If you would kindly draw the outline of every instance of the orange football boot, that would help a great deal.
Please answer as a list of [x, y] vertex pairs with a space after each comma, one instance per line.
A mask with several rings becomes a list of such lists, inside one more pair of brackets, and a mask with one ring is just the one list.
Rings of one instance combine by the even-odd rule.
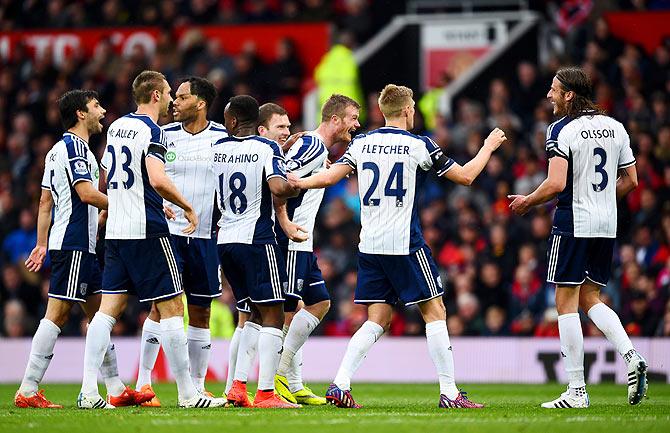
[[24, 396], [18, 391], [16, 392], [15, 397], [14, 403], [16, 407], [23, 408], [62, 408], [64, 406], [53, 403], [47, 399], [44, 395], [44, 390], [39, 390], [35, 395], [28, 397]]
[[228, 401], [233, 405], [237, 407], [252, 407], [252, 403], [251, 403], [247, 394], [247, 390], [246, 383], [234, 379], [232, 387], [227, 395]]
[[116, 396], [107, 395], [107, 402], [112, 405], [116, 407], [131, 406], [139, 405], [150, 400], [155, 397], [155, 393], [151, 390], [146, 390], [136, 391], [131, 388], [126, 386], [124, 390], [120, 395]]
[[151, 385], [150, 384], [146, 384], [141, 387], [140, 392], [145, 393], [154, 393], [154, 397], [149, 400], [144, 402], [140, 404], [140, 406], [145, 407], [162, 407], [161, 402], [154, 392]]
[[274, 390], [264, 391], [258, 390], [255, 397], [253, 407], [262, 408], [298, 408], [303, 407], [298, 404], [294, 404], [284, 400], [275, 394]]

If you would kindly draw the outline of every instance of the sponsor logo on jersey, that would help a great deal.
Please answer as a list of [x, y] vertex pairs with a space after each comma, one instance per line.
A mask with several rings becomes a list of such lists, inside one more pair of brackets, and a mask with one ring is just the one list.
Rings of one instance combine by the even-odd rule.
[[95, 179], [99, 179], [99, 170], [97, 167], [94, 172], [94, 177]]
[[167, 162], [174, 162], [176, 159], [176, 153], [172, 151], [168, 151], [166, 154], [166, 158]]

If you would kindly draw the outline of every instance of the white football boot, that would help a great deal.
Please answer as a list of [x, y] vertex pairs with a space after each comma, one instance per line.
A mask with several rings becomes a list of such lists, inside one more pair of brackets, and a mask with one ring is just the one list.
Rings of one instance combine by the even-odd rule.
[[560, 395], [560, 397], [554, 400], [540, 404], [542, 408], [557, 408], [561, 409], [580, 408], [588, 408], [590, 403], [588, 395], [585, 391], [583, 395], [577, 396], [572, 392], [568, 386], [568, 389]]
[[179, 399], [179, 407], [184, 408], [206, 408], [225, 407], [227, 403], [227, 399], [207, 396], [201, 393], [198, 393], [190, 399], [185, 400]]
[[636, 352], [632, 354], [628, 363], [628, 373], [627, 377], [628, 383], [628, 401], [630, 405], [636, 405], [640, 403], [643, 397], [645, 397], [648, 389], [647, 372], [648, 367], [646, 361], [642, 356]]
[[86, 396], [80, 393], [77, 399], [77, 407], [81, 409], [115, 409], [115, 406], [108, 403], [98, 394], [91, 396]]

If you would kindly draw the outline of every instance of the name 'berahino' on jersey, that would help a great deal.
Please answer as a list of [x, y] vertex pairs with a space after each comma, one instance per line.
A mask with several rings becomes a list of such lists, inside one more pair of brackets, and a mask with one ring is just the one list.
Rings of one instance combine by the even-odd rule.
[[45, 169], [41, 184], [42, 188], [50, 191], [54, 202], [53, 220], [50, 230], [48, 246], [49, 250], [63, 250], [84, 251], [95, 254], [96, 239], [98, 223], [98, 209], [81, 201], [75, 189], [75, 184], [82, 181], [93, 182], [93, 187], [98, 188], [99, 174], [98, 164], [86, 141], [74, 134], [66, 132], [47, 154], [45, 162]]
[[111, 124], [107, 132], [107, 145], [101, 163], [102, 167], [107, 171], [107, 178], [109, 206], [106, 233], [106, 239], [143, 239], [170, 235], [163, 209], [163, 200], [150, 183], [146, 166], [146, 158], [156, 158], [165, 163], [166, 144], [165, 137], [159, 126], [147, 115], [131, 113], [118, 119]]
[[[199, 219], [199, 223], [191, 237], [211, 239], [212, 235], [212, 222], [215, 198], [216, 178], [212, 170], [211, 154], [213, 145], [219, 140], [228, 136], [227, 132], [224, 126], [211, 120], [203, 130], [195, 134], [190, 133], [184, 129], [181, 122], [168, 124], [162, 127], [167, 142], [166, 165], [166, 173], [185, 198], [193, 207]], [[184, 236], [182, 230], [186, 228], [188, 224], [181, 209], [171, 206], [176, 212], [176, 220], [167, 220], [171, 235]]]
[[[287, 211], [289, 219], [296, 224], [306, 229], [309, 237], [305, 242], [295, 242], [288, 239], [279, 225], [276, 225], [278, 242], [292, 251], [313, 251], [313, 231], [317, 214], [324, 195], [324, 189], [311, 189], [309, 190], [301, 190], [298, 196], [287, 199]], [[287, 170], [301, 177], [306, 177], [325, 169], [325, 164], [328, 157], [328, 151], [321, 137], [316, 132], [311, 132], [300, 138], [289, 150], [286, 155]]]
[[212, 147], [212, 161], [214, 174], [217, 178], [217, 200], [221, 213], [217, 243], [222, 244], [231, 243], [254, 244], [277, 244], [274, 229], [274, 210], [268, 180], [274, 177], [286, 178], [286, 169], [283, 154], [277, 143], [259, 136], [236, 137], [231, 136], [220, 140]]
[[617, 227], [616, 184], [618, 170], [635, 164], [635, 159], [631, 150], [629, 137], [622, 124], [608, 116], [602, 115], [585, 114], [577, 118], [563, 117], [549, 126], [547, 132], [546, 148], [549, 157], [562, 157], [568, 161], [568, 170], [566, 188], [559, 194], [552, 233], [577, 237], [588, 238], [602, 237], [615, 239]]
[[346, 163], [358, 172], [359, 195], [361, 200], [361, 228], [359, 249], [361, 253], [389, 255], [407, 255], [421, 248], [425, 243], [421, 230], [418, 212], [418, 196], [417, 191], [424, 181], [428, 170], [433, 166], [439, 176], [447, 172], [455, 162], [449, 158], [441, 158], [442, 150], [428, 137], [414, 135], [407, 131], [393, 127], [384, 127], [368, 133], [356, 136], [345, 153], [336, 163]]

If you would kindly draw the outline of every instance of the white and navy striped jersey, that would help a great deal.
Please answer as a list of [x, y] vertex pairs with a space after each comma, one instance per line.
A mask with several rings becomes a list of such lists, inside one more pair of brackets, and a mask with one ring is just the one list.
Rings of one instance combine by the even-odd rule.
[[[223, 125], [209, 121], [206, 128], [196, 134], [192, 134], [184, 129], [181, 122], [168, 124], [162, 127], [167, 142], [166, 165], [166, 172], [177, 188], [194, 209], [199, 219], [199, 223], [194, 233], [190, 237], [212, 239], [212, 222], [215, 199], [216, 179], [212, 170], [211, 155], [212, 147], [219, 139], [227, 137], [228, 133]], [[168, 220], [169, 232], [174, 235], [184, 236], [182, 231], [189, 225], [181, 209], [170, 206], [176, 211], [176, 220]], [[165, 200], [164, 205], [171, 205]]]
[[576, 118], [564, 117], [548, 126], [546, 148], [549, 157], [562, 157], [568, 161], [568, 169], [566, 187], [559, 195], [553, 223], [552, 233], [583, 238], [615, 238], [617, 227], [616, 182], [618, 170], [635, 164], [628, 134], [622, 124], [608, 116], [586, 114]]
[[74, 134], [66, 132], [47, 154], [45, 162], [45, 169], [41, 184], [42, 188], [50, 191], [54, 202], [53, 218], [50, 230], [48, 246], [49, 250], [66, 250], [83, 251], [95, 254], [96, 239], [98, 224], [98, 209], [81, 201], [74, 187], [76, 183], [83, 181], [92, 182], [94, 187], [98, 190], [99, 170], [97, 160], [89, 148], [88, 143]]
[[237, 137], [232, 136], [218, 140], [212, 149], [213, 154], [212, 158], [214, 174], [217, 178], [217, 200], [221, 214], [217, 244], [233, 243], [252, 244], [277, 244], [274, 229], [274, 210], [268, 180], [274, 177], [286, 178], [286, 170], [284, 156], [277, 142], [258, 136]]
[[106, 239], [143, 239], [170, 235], [163, 209], [163, 200], [150, 184], [145, 161], [152, 156], [165, 163], [166, 143], [164, 135], [160, 128], [149, 116], [131, 113], [118, 119], [111, 124], [107, 132], [107, 146], [101, 162], [102, 167], [107, 171], [107, 192], [109, 200], [109, 208], [106, 226]]
[[[317, 213], [324, 195], [324, 189], [311, 189], [309, 190], [302, 190], [298, 196], [287, 200], [287, 211], [289, 219], [307, 230], [309, 237], [305, 242], [296, 242], [289, 240], [282, 230], [279, 224], [276, 224], [277, 239], [280, 245], [287, 246], [290, 251], [313, 251], [313, 231]], [[287, 170], [294, 173], [302, 178], [317, 173], [325, 168], [325, 164], [328, 157], [328, 151], [321, 136], [314, 132], [310, 132], [299, 139], [289, 150], [286, 155]]]
[[454, 164], [453, 160], [443, 156], [441, 149], [428, 137], [414, 135], [407, 131], [393, 127], [385, 127], [357, 136], [353, 139], [345, 153], [336, 163], [345, 163], [357, 170], [358, 176], [359, 195], [361, 200], [361, 228], [359, 249], [361, 253], [388, 255], [407, 255], [416, 251], [425, 244], [421, 230], [418, 212], [418, 189], [422, 184], [429, 169], [433, 166], [440, 176], [447, 172]]

